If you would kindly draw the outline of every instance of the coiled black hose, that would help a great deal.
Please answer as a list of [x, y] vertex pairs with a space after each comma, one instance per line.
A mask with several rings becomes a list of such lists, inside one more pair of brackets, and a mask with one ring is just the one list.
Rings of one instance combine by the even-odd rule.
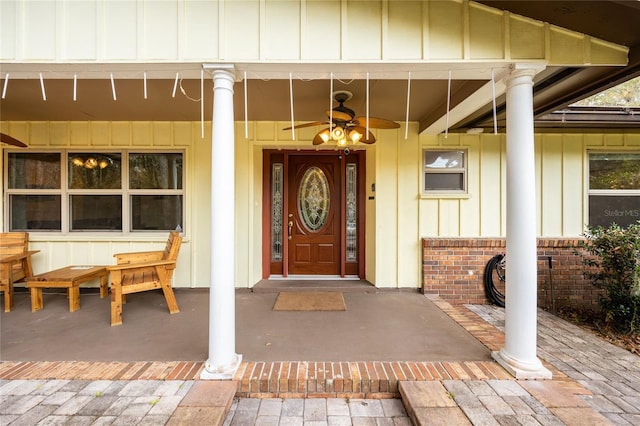
[[[499, 254], [492, 257], [488, 262], [485, 268], [484, 275], [484, 281], [485, 293], [489, 301], [500, 307], [505, 307], [505, 295], [496, 288], [493, 279], [493, 272], [504, 258], [504, 254]], [[504, 276], [499, 273], [499, 278], [504, 281]]]

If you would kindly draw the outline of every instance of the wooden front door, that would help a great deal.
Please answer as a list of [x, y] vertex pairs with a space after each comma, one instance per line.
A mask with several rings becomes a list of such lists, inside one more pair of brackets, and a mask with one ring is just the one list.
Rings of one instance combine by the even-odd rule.
[[337, 155], [320, 156], [316, 155], [292, 155], [289, 160], [288, 175], [287, 225], [288, 263], [288, 274], [311, 275], [339, 275], [341, 255], [341, 177], [340, 160]]

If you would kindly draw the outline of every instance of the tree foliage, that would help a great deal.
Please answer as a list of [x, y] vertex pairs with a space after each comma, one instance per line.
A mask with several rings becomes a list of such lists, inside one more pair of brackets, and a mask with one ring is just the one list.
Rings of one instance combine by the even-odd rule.
[[583, 264], [590, 268], [584, 273], [590, 279], [595, 287], [604, 290], [604, 294], [599, 298], [599, 305], [606, 317], [607, 323], [618, 331], [629, 333], [640, 333], [640, 221], [623, 229], [615, 224], [607, 228], [599, 227], [589, 227], [585, 233], [586, 240], [580, 246], [588, 254], [583, 254]]
[[574, 106], [616, 107], [640, 107], [640, 77], [637, 77], [621, 84], [575, 103]]

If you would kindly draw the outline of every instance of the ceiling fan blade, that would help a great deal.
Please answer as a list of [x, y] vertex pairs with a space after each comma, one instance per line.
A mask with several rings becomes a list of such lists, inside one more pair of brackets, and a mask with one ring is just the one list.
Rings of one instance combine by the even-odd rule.
[[[369, 128], [384, 129], [393, 129], [401, 127], [399, 124], [393, 121], [374, 117], [369, 117]], [[367, 127], [367, 122], [366, 117], [357, 117], [356, 120], [360, 126]]]
[[[312, 122], [295, 125], [295, 128], [301, 128], [317, 126], [323, 125], [327, 125], [330, 123], [326, 122], [321, 122], [317, 121], [319, 122]], [[293, 128], [291, 127], [286, 127], [281, 130], [289, 130]]]
[[28, 146], [24, 143], [4, 133], [0, 133], [0, 142], [19, 147], [26, 147]]
[[331, 117], [336, 120], [345, 121], [347, 122], [352, 120], [353, 116], [347, 113], [339, 111], [334, 110], [330, 111], [326, 111], [327, 117]]
[[326, 128], [317, 133], [312, 141], [313, 145], [320, 145], [325, 143], [328, 141], [330, 133], [330, 128]]

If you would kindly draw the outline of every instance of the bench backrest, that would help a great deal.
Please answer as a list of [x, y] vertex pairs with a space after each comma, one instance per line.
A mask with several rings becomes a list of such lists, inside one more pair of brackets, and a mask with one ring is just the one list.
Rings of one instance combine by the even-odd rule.
[[[0, 258], [25, 253], [28, 251], [29, 234], [26, 232], [10, 232], [8, 233], [0, 233]], [[28, 258], [23, 258], [19, 260], [11, 261], [12, 279], [14, 281], [20, 280], [31, 275], [30, 267], [31, 265]], [[9, 278], [3, 276], [2, 279], [5, 280]], [[0, 269], [0, 274], [3, 272]]]
[[163, 254], [163, 260], [177, 260], [178, 255], [182, 242], [182, 238], [177, 231], [171, 231]]
[[23, 253], [28, 250], [28, 232], [10, 232], [8, 233], [0, 233], [0, 257]]

